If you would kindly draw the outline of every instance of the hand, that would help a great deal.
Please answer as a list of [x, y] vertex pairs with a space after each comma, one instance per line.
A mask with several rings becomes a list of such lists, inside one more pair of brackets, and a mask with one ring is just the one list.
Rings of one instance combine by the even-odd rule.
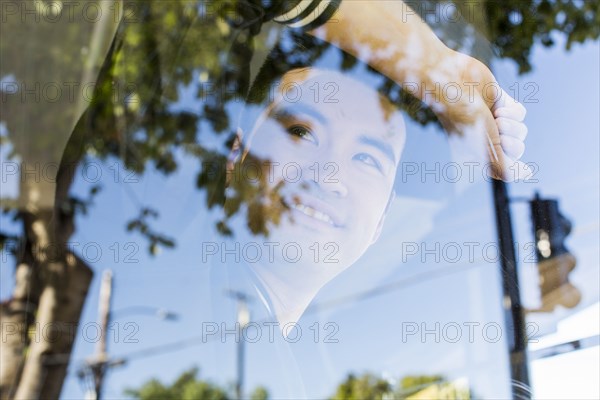
[[[426, 99], [438, 116], [447, 132], [464, 136], [467, 141], [475, 143], [478, 147], [485, 146], [491, 166], [487, 170], [490, 177], [507, 181], [526, 179], [531, 176], [532, 171], [526, 164], [520, 161], [525, 149], [524, 141], [527, 134], [527, 128], [523, 122], [526, 114], [525, 107], [500, 88], [490, 70], [481, 62], [467, 55], [451, 51], [435, 70], [435, 72], [429, 73], [429, 79], [437, 78], [441, 89], [437, 94], [438, 105], [430, 98]], [[444, 88], [461, 88], [452, 92]]]
[[528, 132], [527, 126], [523, 123], [526, 113], [525, 107], [502, 90], [500, 97], [491, 108], [499, 134], [500, 144], [501, 151], [504, 153], [504, 176], [499, 177], [507, 181], [527, 179], [531, 176], [533, 172], [530, 167], [526, 164], [519, 160], [524, 153], [525, 149], [524, 141]]

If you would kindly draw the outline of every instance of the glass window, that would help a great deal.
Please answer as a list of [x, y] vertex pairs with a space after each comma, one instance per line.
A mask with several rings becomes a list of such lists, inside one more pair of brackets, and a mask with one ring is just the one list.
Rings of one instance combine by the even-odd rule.
[[[553, 343], [560, 321], [598, 303], [598, 48], [597, 9], [592, 3], [523, 2], [517, 5], [491, 2], [233, 1], [226, 2], [175, 0], [167, 2], [107, 1], [86, 3], [37, 1], [3, 2], [1, 94], [2, 184], [2, 396], [82, 398], [264, 398], [408, 399], [527, 398], [545, 392], [560, 376], [539, 360], [577, 348], [597, 346], [597, 330], [585, 330], [583, 318]], [[590, 387], [577, 396], [598, 396]], [[587, 357], [580, 368], [596, 368]]]

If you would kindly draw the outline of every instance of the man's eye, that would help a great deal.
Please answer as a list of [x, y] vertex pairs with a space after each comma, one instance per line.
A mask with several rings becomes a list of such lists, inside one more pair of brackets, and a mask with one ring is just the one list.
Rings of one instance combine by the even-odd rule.
[[359, 153], [354, 156], [353, 159], [361, 162], [378, 170], [378, 171], [383, 172], [383, 168], [380, 162], [374, 157], [366, 153]]
[[316, 138], [310, 130], [310, 129], [304, 126], [300, 125], [291, 125], [287, 130], [287, 132], [295, 138], [306, 140], [310, 141], [316, 144], [317, 142]]

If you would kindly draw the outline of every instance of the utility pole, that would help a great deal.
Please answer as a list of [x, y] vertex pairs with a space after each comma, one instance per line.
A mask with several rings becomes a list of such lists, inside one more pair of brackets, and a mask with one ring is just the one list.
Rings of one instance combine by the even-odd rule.
[[492, 179], [492, 185], [496, 217], [498, 240], [500, 249], [503, 290], [503, 305], [505, 312], [506, 328], [513, 333], [508, 335], [513, 399], [528, 399], [532, 397], [529, 388], [529, 379], [527, 355], [527, 341], [523, 309], [520, 298], [520, 292], [518, 279], [516, 253], [515, 252], [510, 209], [510, 202], [506, 185], [503, 181]]
[[[105, 270], [103, 273], [99, 296], [98, 317], [99, 328], [101, 329], [101, 335], [97, 344], [95, 354], [87, 360], [84, 366], [78, 370], [78, 376], [87, 383], [92, 382], [93, 388], [86, 393], [86, 400], [97, 400], [101, 399], [102, 393], [102, 388], [106, 373], [108, 369], [123, 365], [127, 363], [127, 359], [123, 358], [112, 358], [108, 356], [107, 341], [107, 334], [111, 320], [115, 320], [115, 314], [112, 310], [113, 274], [111, 270]], [[117, 318], [122, 317], [124, 313], [143, 313], [157, 316], [162, 319], [173, 321], [177, 320], [179, 317], [176, 313], [163, 308], [144, 305], [137, 305], [116, 310]]]
[[236, 397], [239, 400], [243, 399], [244, 369], [244, 355], [245, 350], [244, 345], [244, 334], [246, 326], [250, 323], [250, 313], [247, 305], [250, 298], [247, 294], [241, 292], [230, 290], [227, 295], [237, 300], [237, 321], [236, 326], [237, 332], [236, 336], [237, 342], [236, 360], [237, 378], [235, 387]]
[[110, 315], [112, 291], [113, 275], [111, 270], [105, 270], [103, 272], [99, 298], [98, 317], [100, 328], [100, 337], [96, 347], [96, 353], [91, 360], [88, 361], [84, 371], [81, 373], [91, 375], [94, 386], [93, 392], [89, 393], [87, 397], [96, 400], [100, 400], [102, 395], [102, 385], [108, 365], [107, 340], [107, 332], [110, 321]]

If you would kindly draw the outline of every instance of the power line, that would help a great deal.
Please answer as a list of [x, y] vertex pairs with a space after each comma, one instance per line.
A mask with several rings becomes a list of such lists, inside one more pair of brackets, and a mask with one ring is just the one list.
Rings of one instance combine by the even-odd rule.
[[[430, 271], [424, 272], [408, 278], [372, 289], [345, 296], [329, 301], [308, 307], [305, 314], [315, 313], [328, 308], [335, 308], [351, 302], [362, 301], [416, 284], [440, 277], [452, 275], [476, 267], [482, 267], [477, 263], [483, 259], [470, 263], [459, 264], [458, 269], [456, 265], [451, 268], [445, 267]], [[125, 361], [128, 361], [178, 351], [190, 347], [208, 343], [218, 338], [215, 336], [210, 336], [202, 334], [185, 339], [146, 348], [123, 354], [114, 358]], [[263, 322], [263, 320], [255, 322]]]
[[411, 276], [401, 280], [360, 292], [340, 297], [340, 298], [317, 304], [312, 305], [307, 308], [306, 313], [318, 312], [324, 309], [337, 307], [349, 303], [366, 300], [381, 295], [401, 289], [433, 279], [448, 276], [471, 269], [472, 268], [482, 266], [478, 263], [485, 260], [481, 258], [471, 262], [460, 263], [449, 267], [446, 266]]
[[[340, 297], [336, 299], [312, 305], [307, 308], [304, 314], [316, 313], [326, 309], [339, 307], [354, 302], [363, 301], [417, 284], [425, 282], [429, 280], [453, 275], [473, 268], [482, 267], [479, 263], [486, 260], [482, 258], [469, 262], [459, 263], [449, 267], [441, 267], [434, 270], [428, 271], [384, 285], [376, 287], [372, 289], [359, 292]], [[204, 335], [197, 335], [188, 338], [148, 347], [113, 357], [113, 359], [124, 362], [177, 351], [193, 346], [208, 343], [219, 337]], [[53, 361], [59, 363], [67, 363], [69, 360], [69, 355], [56, 354], [51, 356]], [[267, 320], [254, 321], [259, 323]], [[77, 362], [86, 362], [81, 359]]]

